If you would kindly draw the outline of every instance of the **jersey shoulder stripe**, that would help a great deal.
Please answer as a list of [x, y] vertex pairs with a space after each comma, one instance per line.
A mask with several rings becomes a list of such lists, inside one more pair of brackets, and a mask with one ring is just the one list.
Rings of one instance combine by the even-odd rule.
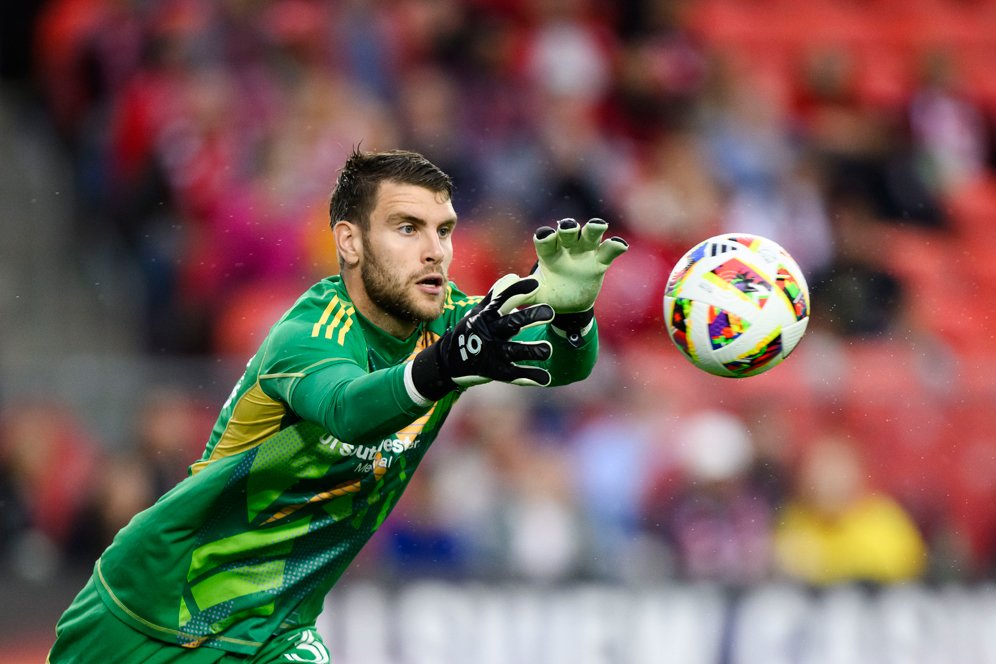
[[346, 337], [355, 322], [355, 310], [352, 303], [335, 294], [329, 302], [318, 321], [313, 324], [311, 334], [313, 338], [321, 336], [330, 340], [334, 339], [340, 346], [344, 345]]

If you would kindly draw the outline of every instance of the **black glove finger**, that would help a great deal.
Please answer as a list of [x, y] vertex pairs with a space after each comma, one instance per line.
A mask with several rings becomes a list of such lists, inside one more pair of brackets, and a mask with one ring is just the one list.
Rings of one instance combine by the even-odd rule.
[[508, 314], [495, 321], [490, 327], [495, 337], [507, 339], [518, 333], [521, 329], [533, 325], [552, 321], [555, 315], [554, 309], [546, 304], [538, 304]]
[[551, 383], [551, 376], [548, 370], [538, 367], [513, 365], [513, 370], [510, 377], [505, 382], [513, 383], [519, 385], [525, 385], [546, 386]]
[[526, 294], [536, 290], [539, 286], [539, 281], [534, 277], [526, 277], [510, 285], [495, 296], [492, 297], [486, 308], [489, 310], [498, 311], [507, 301], [513, 297]]
[[519, 365], [511, 363], [507, 363], [495, 368], [490, 377], [494, 380], [502, 382], [529, 385], [538, 385], [545, 386], [549, 384], [551, 379], [549, 372], [541, 367], [526, 365]]
[[489, 291], [470, 311], [468, 311], [464, 318], [468, 318], [480, 313], [482, 311], [491, 303], [493, 297], [492, 292]]
[[[552, 354], [552, 347], [549, 342], [544, 341], [534, 342], [520, 342], [510, 341], [502, 344], [500, 348], [500, 356], [509, 363], [525, 361], [544, 361], [549, 359]], [[506, 366], [503, 362], [502, 366]]]

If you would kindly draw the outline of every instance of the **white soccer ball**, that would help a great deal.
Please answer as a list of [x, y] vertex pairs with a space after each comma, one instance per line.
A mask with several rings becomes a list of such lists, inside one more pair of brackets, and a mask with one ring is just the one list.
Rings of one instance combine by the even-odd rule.
[[808, 286], [800, 267], [782, 247], [770, 239], [745, 233], [727, 233], [707, 239], [688, 251], [676, 264], [669, 277], [664, 296], [664, 318], [669, 336], [684, 356], [700, 369], [718, 376], [741, 378], [760, 374], [781, 363], [795, 348], [804, 334], [809, 320], [810, 300]]

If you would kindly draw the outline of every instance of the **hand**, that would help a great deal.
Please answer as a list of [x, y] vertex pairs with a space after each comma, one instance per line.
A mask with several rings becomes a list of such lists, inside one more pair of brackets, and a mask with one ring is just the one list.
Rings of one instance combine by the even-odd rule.
[[548, 341], [518, 342], [509, 340], [523, 328], [548, 322], [554, 318], [554, 310], [547, 304], [538, 304], [513, 312], [516, 303], [530, 297], [540, 285], [535, 277], [522, 278], [511, 273], [499, 279], [484, 298], [453, 328], [416, 356], [411, 366], [411, 381], [416, 391], [427, 401], [437, 401], [453, 390], [494, 380], [521, 385], [547, 386], [551, 379], [549, 372], [539, 367], [517, 364], [524, 360], [548, 360], [553, 349]]
[[544, 303], [549, 304], [557, 314], [566, 314], [584, 312], [592, 308], [602, 285], [605, 272], [614, 260], [629, 248], [628, 242], [616, 236], [602, 242], [602, 237], [608, 226], [604, 220], [593, 218], [582, 227], [573, 219], [559, 220], [557, 230], [545, 226], [538, 229], [533, 237], [539, 264], [533, 274], [539, 281], [540, 287], [524, 301], [529, 304]]

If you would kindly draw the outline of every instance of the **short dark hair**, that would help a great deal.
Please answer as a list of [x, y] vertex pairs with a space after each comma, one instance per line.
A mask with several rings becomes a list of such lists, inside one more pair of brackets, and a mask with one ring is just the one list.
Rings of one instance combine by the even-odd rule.
[[365, 229], [369, 227], [369, 216], [374, 206], [377, 190], [381, 181], [389, 181], [420, 186], [437, 193], [444, 193], [451, 198], [453, 186], [450, 177], [421, 154], [409, 151], [399, 150], [376, 152], [364, 152], [355, 147], [341, 170], [330, 199], [330, 227], [340, 220], [347, 220], [358, 224]]

